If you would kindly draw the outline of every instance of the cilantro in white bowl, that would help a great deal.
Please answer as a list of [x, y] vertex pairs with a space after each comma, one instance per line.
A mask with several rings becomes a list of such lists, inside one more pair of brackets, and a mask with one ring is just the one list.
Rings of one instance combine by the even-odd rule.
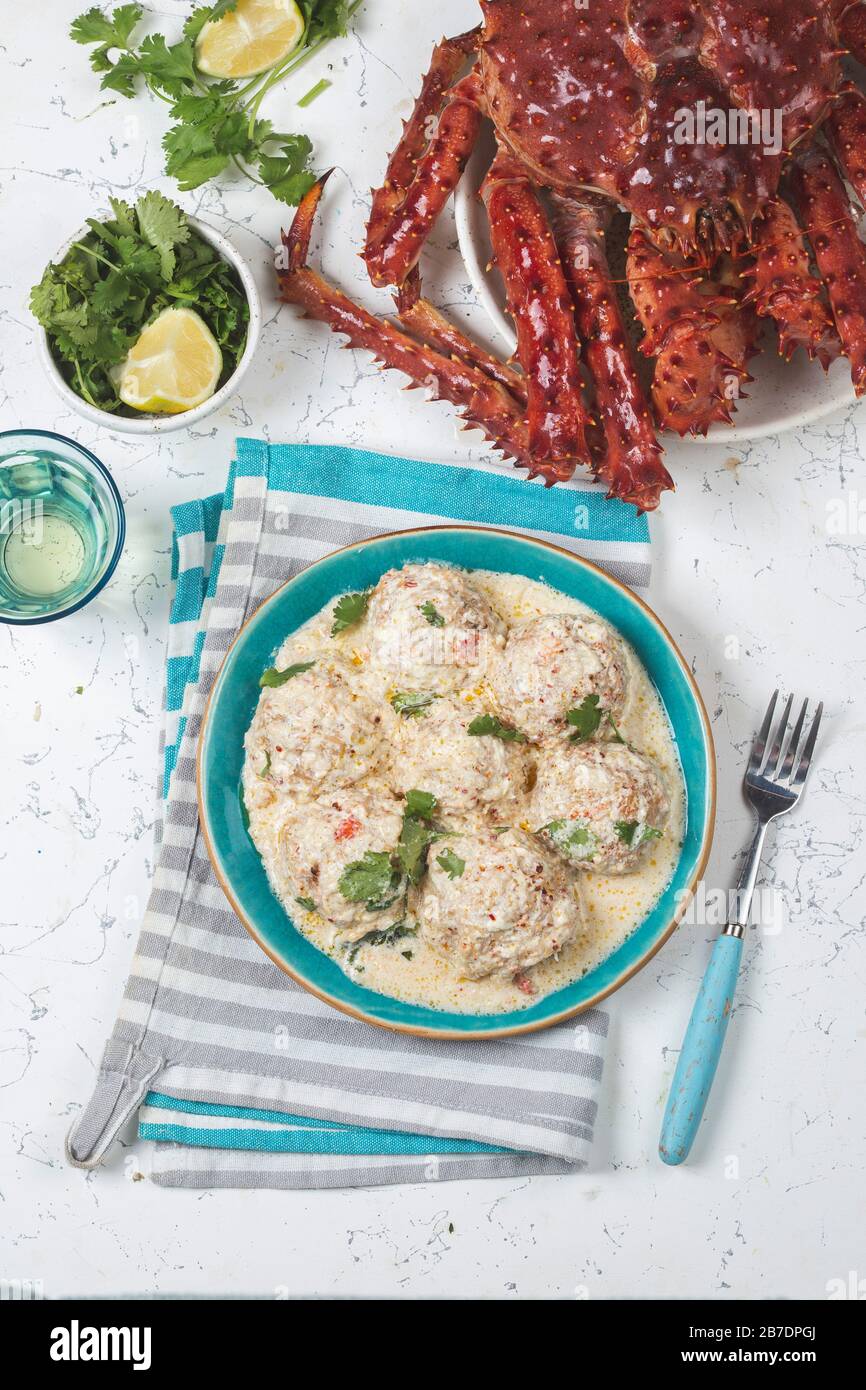
[[[112, 198], [110, 217], [88, 219], [87, 225], [65, 245], [31, 292], [30, 308], [41, 327], [40, 350], [44, 367], [56, 391], [81, 416], [123, 434], [151, 434], [187, 427], [220, 407], [234, 393], [251, 360], [260, 333], [261, 313], [257, 289], [248, 267], [230, 243], [216, 231], [188, 215], [160, 193], [149, 190], [133, 206]], [[169, 309], [190, 309], [202, 321], [220, 352], [222, 364], [211, 394], [199, 404], [169, 413], [145, 413], [122, 403], [120, 385], [125, 363], [145, 329]]]

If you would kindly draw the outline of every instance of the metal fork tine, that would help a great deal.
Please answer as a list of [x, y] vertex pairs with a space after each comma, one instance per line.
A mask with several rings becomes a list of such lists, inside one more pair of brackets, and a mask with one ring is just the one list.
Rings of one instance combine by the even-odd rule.
[[792, 790], [801, 787], [806, 780], [815, 746], [819, 727], [823, 711], [823, 702], [818, 705], [804, 748], [798, 763], [796, 772], [790, 783]]
[[747, 774], [754, 774], [761, 765], [771, 725], [779, 692], [777, 688], [773, 694], [770, 700], [761, 728], [754, 741], [747, 769]]
[[808, 699], [804, 699], [796, 722], [788, 743], [784, 759], [779, 774], [780, 781], [786, 782], [792, 770], [799, 745], [808, 705]]
[[782, 747], [793, 702], [793, 695], [789, 695], [775, 733], [767, 758], [762, 775], [769, 779], [774, 777], [781, 758]]

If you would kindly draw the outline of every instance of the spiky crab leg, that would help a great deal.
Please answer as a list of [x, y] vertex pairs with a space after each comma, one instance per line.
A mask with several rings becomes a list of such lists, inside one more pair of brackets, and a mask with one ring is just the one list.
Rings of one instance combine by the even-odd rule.
[[792, 208], [779, 196], [765, 206], [763, 219], [754, 227], [755, 264], [746, 274], [754, 277], [754, 284], [745, 301], [753, 304], [759, 317], [772, 317], [778, 330], [779, 354], [788, 362], [798, 347], [802, 345], [810, 359], [818, 358], [825, 370], [843, 349], [825, 299], [823, 284], [811, 273], [809, 253]]
[[841, 97], [832, 110], [827, 123], [834, 152], [845, 176], [854, 188], [861, 202], [866, 206], [866, 97], [857, 89], [852, 87]]
[[589, 460], [586, 432], [588, 415], [583, 398], [579, 363], [580, 351], [570, 295], [551, 229], [535, 188], [515, 160], [499, 152], [484, 181], [482, 192], [487, 209], [495, 261], [505, 280], [508, 308], [517, 332], [517, 356], [527, 381], [528, 401], [527, 418], [532, 455], [553, 460]]
[[791, 177], [799, 218], [809, 237], [819, 271], [826, 286], [835, 322], [845, 353], [849, 358], [855, 392], [859, 396], [866, 392], [866, 249], [860, 239], [843, 183], [828, 155], [814, 147], [793, 162]]
[[390, 323], [365, 310], [306, 265], [312, 227], [325, 180], [321, 178], [301, 201], [289, 232], [282, 235], [287, 259], [286, 268], [278, 271], [280, 299], [300, 306], [308, 316], [325, 323], [335, 332], [345, 335], [350, 346], [368, 349], [385, 365], [401, 371], [417, 384], [429, 388], [437, 399], [446, 399], [459, 408], [468, 426], [480, 428], [494, 446], [550, 484], [569, 476], [574, 467], [532, 457], [522, 405], [502, 385], [481, 371], [415, 340]]
[[420, 277], [416, 267], [395, 295], [398, 316], [402, 324], [425, 343], [478, 369], [502, 385], [525, 407], [527, 403], [526, 379], [522, 374], [487, 352], [447, 319], [445, 315], [420, 293]]
[[428, 234], [458, 182], [476, 140], [480, 122], [481, 85], [475, 72], [452, 87], [469, 54], [478, 46], [478, 29], [453, 39], [438, 44], [412, 115], [390, 160], [382, 188], [374, 191], [363, 254], [372, 283], [379, 287], [402, 284], [419, 257]]
[[664, 253], [639, 229], [634, 229], [629, 240], [628, 276], [634, 302], [646, 334], [640, 345], [641, 351], [656, 358], [652, 398], [659, 424], [680, 434], [705, 434], [712, 423], [729, 422], [743, 384], [751, 380], [745, 364], [755, 350], [758, 318], [753, 309], [743, 306], [734, 286], [735, 273], [727, 262], [725, 282], [696, 277], [695, 269], [672, 253]]
[[673, 252], [662, 251], [641, 228], [633, 227], [628, 241], [627, 276], [630, 293], [638, 318], [645, 331], [639, 349], [645, 356], [654, 356], [661, 350], [673, 328], [682, 329], [687, 325], [695, 331], [711, 328], [720, 321], [711, 298], [697, 293], [702, 281], [702, 268], [688, 263]]
[[553, 227], [574, 306], [575, 318], [587, 366], [595, 386], [595, 409], [604, 432], [605, 450], [597, 475], [607, 483], [610, 495], [634, 503], [642, 512], [656, 508], [661, 492], [674, 486], [664, 465], [648, 403], [635, 369], [607, 260], [604, 243], [608, 211], [561, 196], [553, 197]]

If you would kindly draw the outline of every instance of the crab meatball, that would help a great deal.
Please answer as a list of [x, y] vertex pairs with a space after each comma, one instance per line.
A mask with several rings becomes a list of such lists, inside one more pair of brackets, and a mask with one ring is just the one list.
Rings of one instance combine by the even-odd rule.
[[389, 892], [384, 890], [379, 900], [383, 905], [380, 910], [371, 910], [365, 901], [356, 901], [342, 890], [348, 886], [343, 876], [348, 867], [363, 860], [368, 853], [390, 856], [399, 838], [403, 818], [398, 803], [391, 800], [384, 802], [353, 790], [330, 798], [297, 805], [293, 815], [285, 821], [279, 831], [276, 862], [286, 881], [282, 888], [284, 898], [303, 899], [334, 926], [339, 940], [350, 942], [383, 924], [383, 913], [387, 913]]
[[583, 929], [578, 889], [564, 866], [526, 835], [509, 830], [499, 834], [483, 828], [447, 839], [444, 850], [431, 851], [428, 871], [420, 889], [417, 911], [422, 937], [463, 976], [476, 980], [491, 975], [512, 976], [557, 953]]
[[[597, 696], [597, 708], [618, 720], [626, 702], [628, 677], [625, 654], [618, 637], [607, 624], [591, 615], [547, 614], [511, 628], [503, 652], [491, 666], [488, 678], [502, 717], [536, 742], [570, 732], [565, 721], [568, 710], [579, 707], [589, 696]], [[600, 720], [597, 734], [603, 738], [609, 729], [608, 720]]]
[[435, 698], [415, 716], [402, 718], [393, 749], [391, 783], [403, 793], [415, 787], [434, 793], [442, 814], [459, 817], [494, 814], [498, 820], [507, 820], [526, 784], [527, 770], [523, 746], [494, 737], [469, 734], [468, 729], [481, 710], [453, 695]]
[[570, 864], [604, 874], [621, 874], [636, 871], [667, 822], [670, 806], [662, 771], [648, 758], [624, 744], [609, 742], [559, 746], [553, 755], [540, 758], [530, 804], [530, 821], [536, 832]]
[[459, 570], [436, 564], [409, 565], [382, 575], [370, 599], [367, 618], [371, 659], [376, 666], [392, 674], [399, 687], [440, 691], [453, 690], [484, 673], [493, 652], [504, 646], [505, 625], [484, 597]]
[[261, 783], [306, 790], [312, 795], [355, 784], [378, 766], [386, 747], [381, 728], [385, 715], [354, 685], [352, 667], [331, 657], [321, 656], [313, 665], [276, 687], [263, 689], [254, 720], [246, 736], [245, 791], [248, 785], [255, 805], [263, 792]]

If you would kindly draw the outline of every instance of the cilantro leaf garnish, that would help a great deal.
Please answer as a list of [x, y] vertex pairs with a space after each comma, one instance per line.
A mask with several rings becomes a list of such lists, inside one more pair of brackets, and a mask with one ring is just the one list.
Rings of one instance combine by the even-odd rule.
[[400, 876], [393, 866], [391, 855], [387, 852], [367, 850], [362, 859], [350, 862], [341, 874], [338, 883], [339, 891], [348, 901], [365, 903], [369, 910], [378, 910], [393, 901], [399, 890]]
[[[274, 129], [270, 121], [258, 117], [262, 100], [274, 86], [334, 38], [347, 34], [350, 19], [362, 0], [300, 0], [307, 24], [299, 43], [280, 63], [244, 82], [211, 78], [197, 69], [196, 44], [205, 25], [220, 18], [236, 6], [237, 0], [216, 0], [191, 11], [174, 43], [160, 33], [146, 35], [136, 44], [131, 37], [145, 11], [139, 3], [122, 4], [107, 15], [94, 6], [72, 22], [69, 36], [78, 44], [93, 45], [89, 60], [102, 88], [132, 99], [142, 87], [168, 104], [175, 124], [165, 134], [166, 172], [188, 191], [230, 169], [238, 169], [269, 189], [277, 200], [297, 204], [315, 180], [307, 165], [312, 147], [308, 137]], [[310, 102], [331, 84], [324, 77], [298, 104]]]
[[448, 834], [432, 821], [438, 800], [430, 793], [414, 789], [408, 792], [399, 838], [393, 853], [367, 851], [362, 859], [350, 863], [343, 871], [338, 882], [339, 891], [349, 901], [364, 903], [368, 911], [379, 911], [389, 906], [403, 894], [404, 900], [410, 885], [418, 884], [426, 871], [428, 850], [431, 845]]
[[[366, 945], [375, 946], [387, 945], [391, 946], [400, 940], [417, 935], [418, 928], [416, 924], [410, 924], [405, 916], [383, 929], [374, 929], [346, 947], [348, 952], [347, 959], [349, 964], [353, 963], [361, 948]], [[410, 953], [407, 958], [412, 958]]]
[[288, 681], [309, 670], [315, 665], [315, 661], [311, 661], [296, 663], [282, 670], [273, 667], [266, 670], [259, 679], [260, 688], [279, 688]]
[[526, 735], [520, 731], [504, 724], [494, 714], [485, 714], [478, 716], [471, 721], [466, 730], [467, 734], [474, 736], [494, 736], [504, 741], [517, 742], [526, 742]]
[[409, 815], [405, 815], [397, 848], [398, 860], [409, 882], [415, 884], [419, 882], [426, 868], [426, 858], [432, 835], [429, 827], [423, 821]]
[[408, 815], [420, 817], [421, 819], [428, 820], [432, 817], [437, 807], [437, 798], [431, 793], [415, 789], [406, 792], [406, 811]]
[[417, 718], [425, 716], [426, 709], [438, 696], [432, 692], [398, 691], [389, 696], [389, 700], [395, 712], [406, 718]]
[[436, 862], [448, 876], [452, 880], [462, 876], [465, 869], [465, 861], [458, 856], [450, 849], [446, 849], [436, 858]]
[[571, 736], [571, 742], [583, 742], [591, 738], [597, 731], [600, 725], [603, 712], [599, 707], [599, 696], [594, 693], [586, 696], [579, 706], [568, 710], [566, 716], [567, 723], [574, 728], [575, 732]]
[[630, 848], [637, 849], [646, 842], [662, 836], [662, 830], [634, 820], [630, 821], [618, 820], [615, 824], [615, 830], [620, 840]]
[[296, 896], [295, 901], [302, 907], [309, 911], [316, 911], [316, 904], [311, 898], [303, 896]]
[[419, 610], [429, 623], [433, 626], [441, 628], [445, 626], [445, 618], [440, 614], [431, 601], [427, 601], [421, 605], [418, 605]]
[[397, 857], [410, 884], [418, 884], [426, 871], [428, 851], [431, 845], [449, 834], [432, 820], [439, 803], [432, 793], [411, 789], [406, 795], [406, 809], [397, 848]]
[[176, 263], [175, 247], [188, 241], [190, 236], [190, 228], [185, 215], [179, 208], [154, 190], [149, 190], [138, 200], [136, 207], [140, 236], [159, 252], [162, 278], [169, 283], [172, 279]]
[[271, 767], [271, 755], [270, 750], [266, 750], [266, 759], [262, 770], [257, 774], [259, 778], [263, 779], [270, 773]]
[[109, 48], [125, 49], [131, 34], [144, 13], [140, 4], [133, 3], [117, 7], [110, 17], [105, 16], [101, 10], [95, 6], [74, 20], [70, 28], [70, 37], [76, 42], [82, 44], [99, 44]]
[[604, 719], [613, 731], [613, 742], [626, 744], [609, 711], [600, 707], [598, 694], [590, 694], [584, 698], [580, 705], [567, 711], [566, 720], [575, 730], [571, 737], [571, 742], [582, 743], [593, 737]]
[[337, 602], [334, 609], [331, 636], [335, 637], [348, 628], [359, 622], [366, 615], [371, 590], [367, 590], [343, 595]]
[[594, 855], [597, 845], [597, 837], [588, 827], [567, 819], [557, 819], [541, 827], [538, 833], [546, 833], [557, 848], [578, 860], [589, 859]]

